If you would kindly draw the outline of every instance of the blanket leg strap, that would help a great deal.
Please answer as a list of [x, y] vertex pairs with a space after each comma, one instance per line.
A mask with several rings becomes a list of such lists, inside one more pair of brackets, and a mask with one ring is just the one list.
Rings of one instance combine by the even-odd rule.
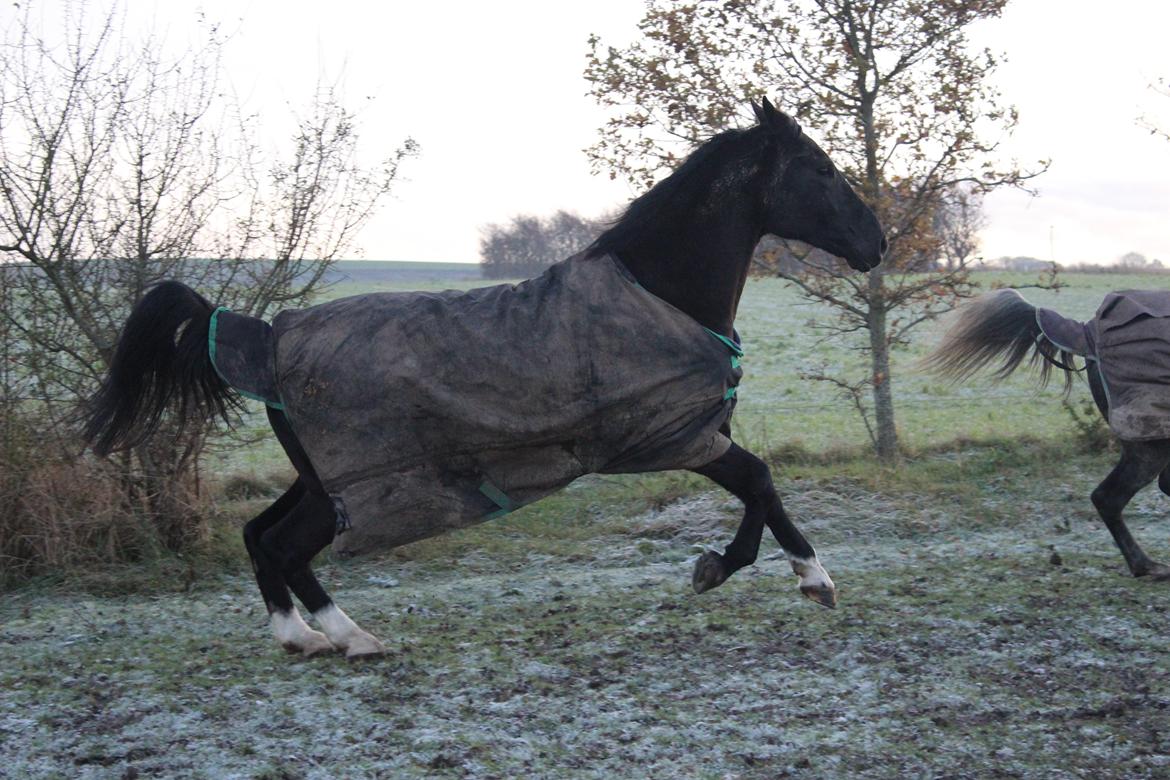
[[500, 508], [486, 515], [484, 519], [494, 519], [510, 513], [516, 508], [514, 502], [502, 491], [489, 480], [485, 479], [478, 490]]

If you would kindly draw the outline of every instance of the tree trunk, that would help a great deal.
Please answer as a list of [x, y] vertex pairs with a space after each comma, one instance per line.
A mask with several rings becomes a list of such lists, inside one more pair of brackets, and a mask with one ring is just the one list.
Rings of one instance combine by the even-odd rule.
[[883, 294], [883, 281], [880, 269], [870, 271], [868, 282], [870, 299], [867, 321], [870, 340], [875, 421], [876, 429], [875, 450], [880, 460], [887, 463], [897, 462], [899, 454], [890, 371], [890, 354], [886, 330], [886, 309]]

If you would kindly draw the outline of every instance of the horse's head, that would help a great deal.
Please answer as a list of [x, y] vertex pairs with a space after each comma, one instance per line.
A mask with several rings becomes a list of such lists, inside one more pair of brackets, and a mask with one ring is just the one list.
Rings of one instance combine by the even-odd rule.
[[784, 238], [800, 240], [846, 260], [856, 270], [867, 271], [879, 264], [887, 246], [881, 225], [872, 211], [855, 192], [824, 151], [804, 134], [796, 121], [776, 108], [765, 97], [762, 106], [753, 105], [762, 132], [766, 134], [772, 167], [763, 198], [766, 211], [765, 232]]

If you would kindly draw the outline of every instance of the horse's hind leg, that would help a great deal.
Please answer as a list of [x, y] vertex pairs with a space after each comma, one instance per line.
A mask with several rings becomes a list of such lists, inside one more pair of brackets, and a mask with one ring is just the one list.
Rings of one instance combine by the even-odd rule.
[[344, 650], [349, 658], [382, 654], [386, 649], [379, 640], [359, 627], [334, 603], [312, 572], [310, 561], [333, 540], [335, 529], [335, 512], [328, 496], [309, 490], [286, 517], [265, 531], [260, 541], [260, 547], [266, 558], [276, 564], [288, 586], [315, 618], [331, 645]]
[[1122, 511], [1136, 493], [1160, 474], [1159, 486], [1165, 493], [1170, 485], [1170, 478], [1165, 476], [1167, 464], [1170, 460], [1170, 441], [1161, 440], [1149, 442], [1123, 442], [1120, 462], [1093, 492], [1091, 498], [1126, 561], [1131, 572], [1135, 577], [1152, 576], [1157, 579], [1170, 579], [1170, 567], [1152, 561], [1132, 537], [1122, 518]]
[[291, 652], [301, 652], [309, 656], [322, 652], [331, 651], [335, 648], [325, 635], [310, 628], [305, 622], [293, 603], [279, 562], [273, 559], [261, 543], [263, 536], [284, 519], [299, 505], [307, 493], [305, 483], [299, 478], [274, 504], [245, 525], [243, 534], [246, 547], [250, 556], [255, 576], [269, 613], [272, 630], [280, 644]]
[[277, 562], [282, 575], [299, 600], [310, 610], [332, 644], [345, 651], [350, 658], [384, 653], [385, 649], [380, 641], [357, 626], [331, 599], [314, 576], [309, 565], [314, 556], [332, 541], [336, 526], [336, 516], [333, 505], [302, 446], [282, 412], [269, 407], [268, 417], [273, 430], [305, 486], [305, 494], [285, 518], [265, 532], [261, 543], [267, 555]]
[[836, 603], [835, 586], [817, 559], [816, 552], [790, 520], [774, 487], [769, 468], [761, 459], [733, 443], [725, 455], [693, 471], [709, 478], [735, 495], [744, 503], [745, 514], [735, 537], [722, 554], [711, 551], [703, 554], [696, 563], [691, 581], [697, 593], [701, 593], [722, 583], [735, 571], [754, 562], [757, 556], [764, 525], [768, 526], [788, 557], [794, 571], [800, 578], [800, 589], [805, 596], [822, 605], [832, 608]]

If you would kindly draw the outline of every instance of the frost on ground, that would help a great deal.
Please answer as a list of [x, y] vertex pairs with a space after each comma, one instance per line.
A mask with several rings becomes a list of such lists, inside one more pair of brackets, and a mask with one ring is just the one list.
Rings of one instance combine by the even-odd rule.
[[[786, 502], [840, 588], [840, 607], [831, 612], [801, 599], [787, 564], [767, 539], [762, 560], [702, 597], [690, 592], [690, 563], [703, 545], [723, 546], [738, 522], [739, 506], [721, 493], [701, 493], [629, 520], [629, 533], [596, 538], [585, 555], [463, 553], [451, 561], [370, 561], [322, 566], [323, 579], [346, 611], [390, 646], [384, 659], [350, 664], [339, 656], [303, 660], [283, 654], [267, 634], [265, 615], [250, 579], [242, 575], [202, 585], [192, 594], [101, 599], [31, 591], [5, 596], [0, 616], [0, 776], [21, 777], [358, 778], [362, 777], [947, 778], [1165, 778], [1170, 774], [1170, 584], [1133, 580], [1086, 502], [1091, 476], [1070, 473], [1067, 484], [987, 486], [965, 503], [875, 492], [846, 479], [785, 480]], [[1139, 495], [1130, 513], [1131, 528], [1157, 557], [1170, 558], [1167, 502], [1157, 492]]]

